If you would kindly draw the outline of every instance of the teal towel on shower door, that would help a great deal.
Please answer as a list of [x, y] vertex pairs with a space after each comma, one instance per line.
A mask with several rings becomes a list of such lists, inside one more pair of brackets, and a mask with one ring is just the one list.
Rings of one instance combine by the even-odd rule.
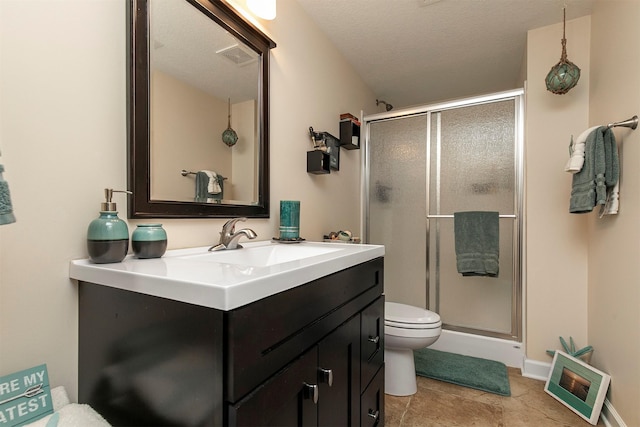
[[480, 276], [497, 277], [499, 272], [499, 212], [470, 211], [468, 212], [454, 212], [454, 227], [456, 262], [458, 272], [464, 276]]

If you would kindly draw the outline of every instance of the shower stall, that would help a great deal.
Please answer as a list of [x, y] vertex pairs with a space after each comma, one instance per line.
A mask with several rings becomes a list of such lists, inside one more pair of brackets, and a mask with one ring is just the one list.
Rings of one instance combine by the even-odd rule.
[[[522, 335], [522, 272], [523, 114], [523, 90], [517, 90], [485, 96], [372, 115], [363, 118], [364, 134], [363, 229], [366, 242], [385, 245], [385, 292], [387, 300], [423, 307], [438, 313], [443, 321], [443, 335], [431, 348], [499, 360], [511, 366], [520, 366], [523, 360]], [[463, 276], [457, 272], [454, 239], [454, 211], [497, 211], [499, 215], [499, 277]]]

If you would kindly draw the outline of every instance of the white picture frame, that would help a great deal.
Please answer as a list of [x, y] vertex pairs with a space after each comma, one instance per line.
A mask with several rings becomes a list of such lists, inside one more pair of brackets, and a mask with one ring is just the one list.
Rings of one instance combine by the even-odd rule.
[[550, 373], [545, 385], [545, 391], [550, 395], [570, 409], [575, 413], [593, 425], [597, 424], [602, 407], [610, 382], [611, 376], [564, 352], [557, 350], [554, 356]]

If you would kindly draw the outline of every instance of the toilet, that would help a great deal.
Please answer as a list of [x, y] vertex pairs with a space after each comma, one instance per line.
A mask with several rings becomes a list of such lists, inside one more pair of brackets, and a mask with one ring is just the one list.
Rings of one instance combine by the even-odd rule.
[[440, 336], [442, 323], [440, 317], [437, 313], [417, 307], [393, 302], [385, 302], [385, 341], [384, 345], [385, 357], [385, 393], [397, 396], [408, 396], [416, 393], [417, 389], [413, 351], [419, 349], [427, 347], [434, 343]]

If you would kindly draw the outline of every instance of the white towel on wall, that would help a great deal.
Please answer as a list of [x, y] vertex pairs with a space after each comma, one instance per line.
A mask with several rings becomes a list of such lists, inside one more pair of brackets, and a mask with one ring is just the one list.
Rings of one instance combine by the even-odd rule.
[[579, 172], [582, 168], [584, 163], [586, 139], [591, 132], [600, 126], [594, 126], [582, 132], [578, 137], [570, 146], [571, 154], [569, 159], [565, 167], [565, 171], [571, 173], [575, 173]]
[[614, 187], [608, 190], [606, 204], [600, 206], [599, 217], [600, 219], [605, 215], [613, 215], [618, 214], [619, 204], [619, 185], [620, 181], [618, 180]]

